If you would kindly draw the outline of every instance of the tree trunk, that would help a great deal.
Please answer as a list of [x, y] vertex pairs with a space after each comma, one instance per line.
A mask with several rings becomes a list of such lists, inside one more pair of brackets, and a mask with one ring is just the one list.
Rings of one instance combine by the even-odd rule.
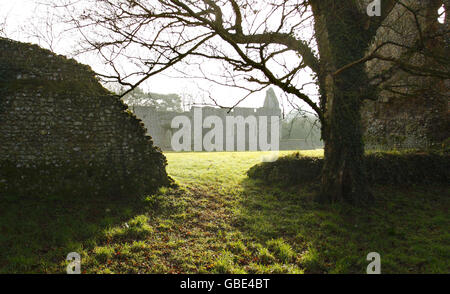
[[363, 204], [372, 199], [366, 181], [363, 156], [364, 156], [364, 147], [362, 137], [361, 117], [360, 113], [361, 101], [360, 93], [352, 91], [352, 82], [350, 78], [342, 76], [338, 80], [333, 82], [332, 91], [330, 86], [327, 97], [326, 123], [324, 126], [322, 135], [325, 143], [324, 164], [322, 175], [322, 182], [321, 191], [317, 198], [321, 202], [339, 202], [343, 201], [354, 204]]
[[321, 58], [321, 71], [318, 76], [321, 92], [321, 106], [324, 116], [322, 123], [322, 137], [325, 143], [324, 166], [322, 173], [322, 182], [321, 191], [316, 199], [320, 202], [339, 202], [343, 201], [355, 204], [363, 204], [368, 202], [372, 197], [366, 182], [363, 158], [364, 152], [360, 111], [364, 94], [368, 94], [368, 78], [363, 65], [355, 65], [337, 75], [332, 74], [338, 69], [363, 57], [370, 43], [371, 38], [364, 29], [362, 24], [364, 15], [360, 12], [352, 1], [320, 0], [322, 1], [311, 1], [312, 8], [315, 19], [316, 38]]

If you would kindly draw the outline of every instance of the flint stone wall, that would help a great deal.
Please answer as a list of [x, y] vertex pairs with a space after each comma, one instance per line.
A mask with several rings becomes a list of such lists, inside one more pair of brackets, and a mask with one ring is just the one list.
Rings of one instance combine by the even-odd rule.
[[[60, 181], [72, 187], [88, 186], [97, 187], [96, 193], [114, 186], [110, 193], [119, 193], [129, 190], [150, 191], [169, 182], [165, 169], [166, 159], [159, 149], [153, 145], [151, 137], [146, 135], [142, 122], [129, 112], [119, 98], [102, 87], [89, 67], [33, 45], [16, 42], [8, 39], [0, 39], [0, 181], [4, 189], [19, 185], [13, 175], [28, 174], [33, 178], [54, 179], [56, 187]], [[39, 181], [34, 188], [38, 189], [47, 184]], [[30, 179], [29, 187], [34, 186]], [[68, 183], [72, 179], [77, 183]]]

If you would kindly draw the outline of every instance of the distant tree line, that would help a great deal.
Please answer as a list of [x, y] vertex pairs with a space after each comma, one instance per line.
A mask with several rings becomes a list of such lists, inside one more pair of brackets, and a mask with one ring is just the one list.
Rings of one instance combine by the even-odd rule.
[[[154, 107], [158, 111], [167, 111], [182, 112], [182, 99], [180, 95], [174, 93], [172, 94], [162, 94], [144, 91], [142, 88], [138, 87], [132, 91], [128, 93], [122, 98], [123, 102], [130, 106], [149, 106]], [[121, 88], [115, 91], [119, 94], [125, 91], [125, 89]]]

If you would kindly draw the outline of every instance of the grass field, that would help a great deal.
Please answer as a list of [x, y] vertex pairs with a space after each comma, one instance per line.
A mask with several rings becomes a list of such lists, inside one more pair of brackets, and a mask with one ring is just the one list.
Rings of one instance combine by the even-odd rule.
[[[125, 199], [110, 201], [86, 198], [80, 199], [41, 199], [34, 197], [20, 201], [3, 201], [0, 205], [0, 273], [25, 272], [64, 273], [66, 264], [65, 257], [70, 252], [79, 252], [82, 256], [82, 273], [365, 273], [368, 262], [365, 258], [370, 251], [381, 253], [381, 273], [450, 273], [450, 249], [449, 186], [375, 187], [376, 202], [370, 207], [356, 209], [345, 205], [320, 206], [311, 200], [317, 187], [308, 186], [285, 189], [270, 187], [247, 178], [245, 172], [261, 160], [261, 152], [234, 152], [229, 153], [167, 153], [169, 174], [178, 182], [179, 188], [161, 188], [159, 192], [133, 201]], [[321, 151], [305, 151], [304, 155], [321, 156]]]

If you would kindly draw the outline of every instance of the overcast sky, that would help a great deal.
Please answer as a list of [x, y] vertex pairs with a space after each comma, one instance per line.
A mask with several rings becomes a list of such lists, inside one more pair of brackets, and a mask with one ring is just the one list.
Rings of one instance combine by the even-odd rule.
[[[39, 26], [40, 23], [39, 18], [46, 14], [48, 8], [38, 5], [39, 0], [0, 0], [0, 24], [6, 17], [6, 29], [7, 37], [20, 41], [24, 41], [38, 44], [45, 48], [50, 49], [48, 44], [37, 39], [30, 35], [30, 26], [34, 25]], [[150, 78], [143, 87], [147, 90], [159, 93], [187, 93], [195, 96], [208, 95], [202, 90], [209, 90], [221, 105], [227, 106], [231, 106], [247, 93], [241, 90], [227, 87], [221, 87], [213, 83], [202, 80], [198, 80], [174, 78], [168, 77], [176, 74], [169, 72], [167, 74], [163, 74]], [[54, 43], [52, 49], [57, 53], [70, 56], [73, 51], [73, 45], [70, 41], [70, 36], [63, 35], [62, 39]], [[239, 106], [246, 107], [261, 107], [266, 93], [262, 92], [253, 95], [241, 103]], [[99, 72], [103, 71], [100, 59], [92, 56], [77, 56], [74, 58], [83, 63], [88, 64]], [[275, 87], [273, 88], [281, 101], [282, 98], [282, 91]], [[285, 106], [287, 110], [290, 110], [289, 104], [284, 98], [282, 102]], [[309, 81], [309, 75], [305, 74], [305, 82]], [[55, 29], [58, 30], [58, 25]]]

